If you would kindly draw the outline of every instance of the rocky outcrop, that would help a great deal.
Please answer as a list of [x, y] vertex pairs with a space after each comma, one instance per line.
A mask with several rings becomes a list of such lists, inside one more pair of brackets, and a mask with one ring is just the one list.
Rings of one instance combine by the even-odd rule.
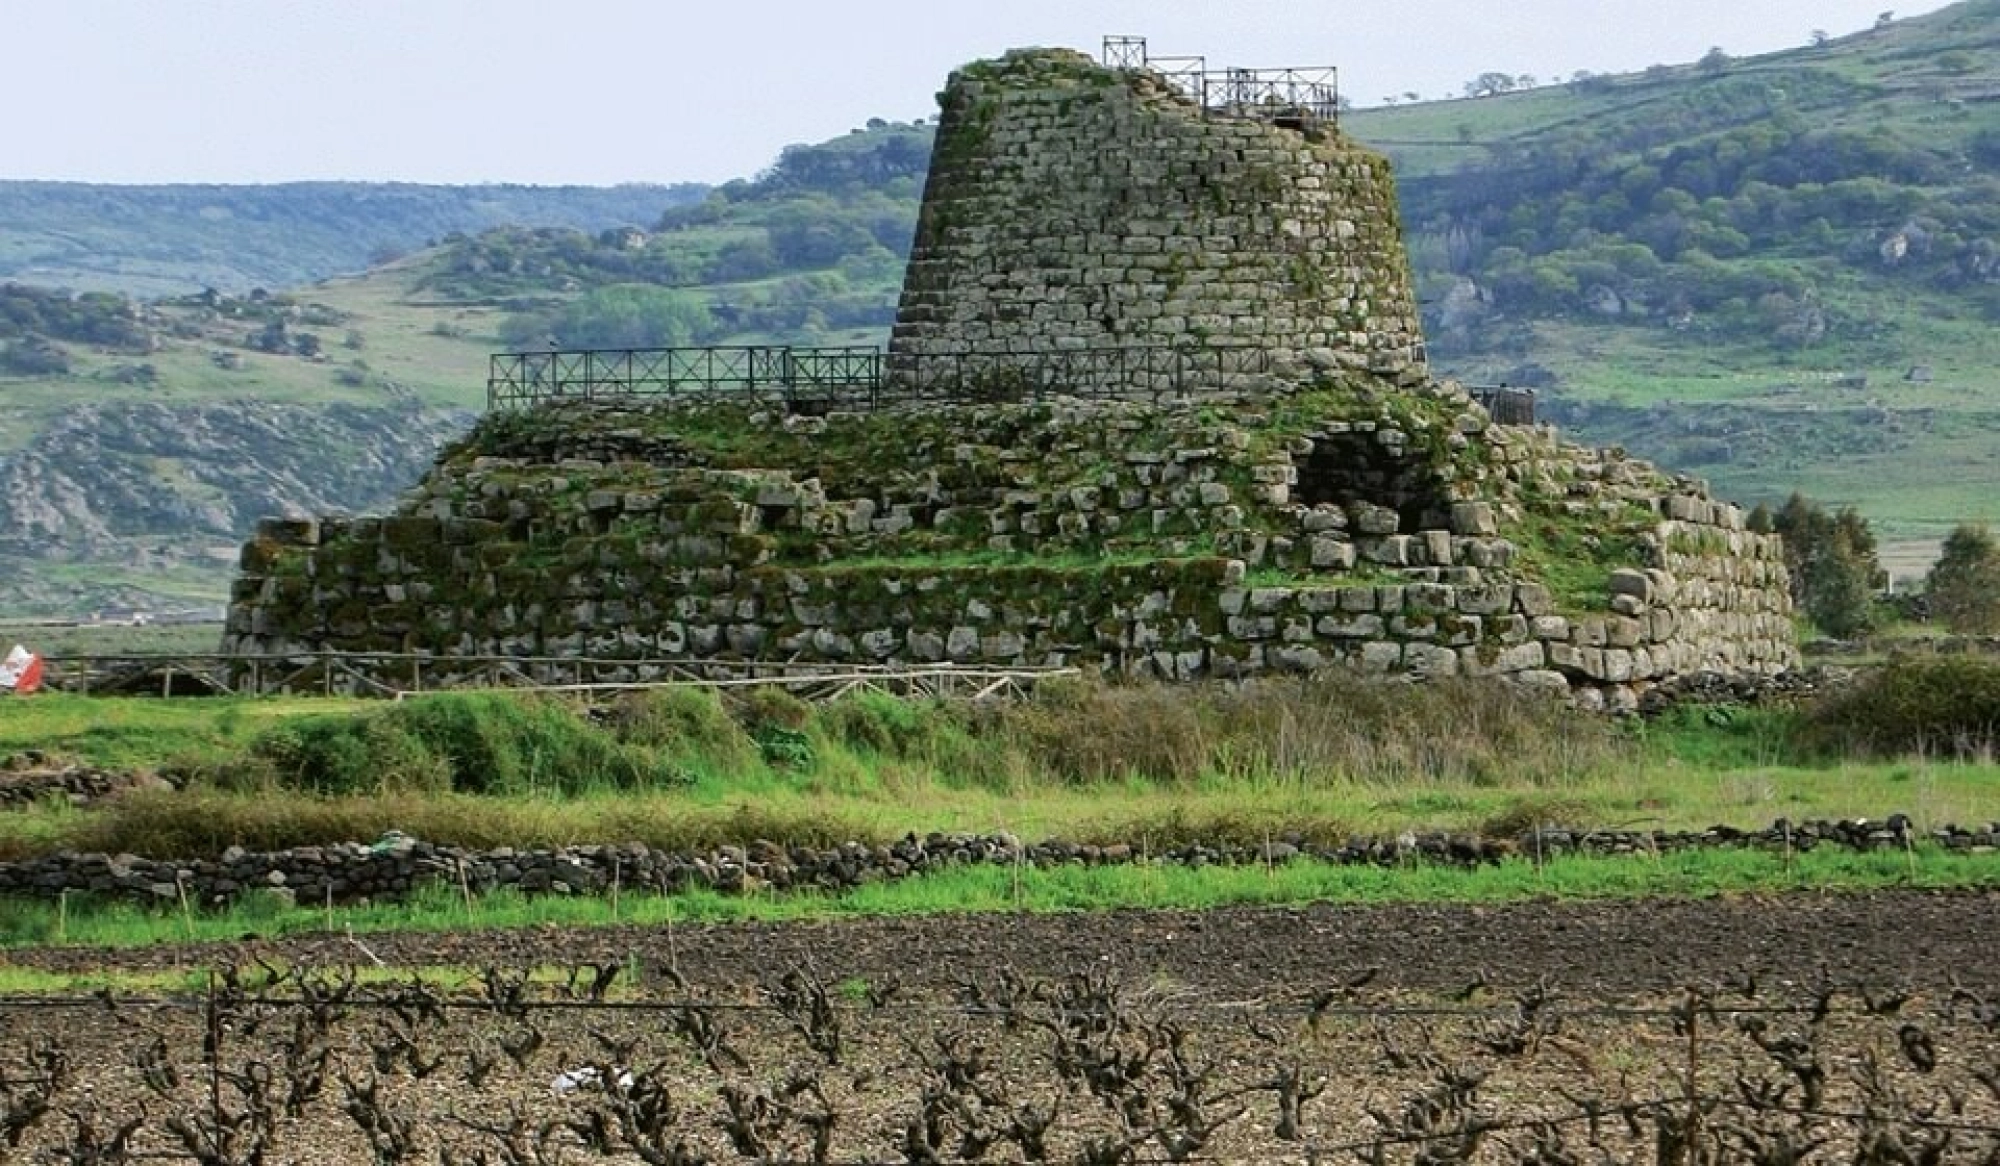
[[399, 492], [465, 422], [466, 417], [408, 406], [364, 407], [345, 405], [314, 407], [244, 402], [186, 405], [123, 402], [75, 407], [42, 431], [27, 448], [0, 459], [0, 554], [50, 557], [103, 549], [126, 537], [147, 536], [226, 541], [240, 538], [262, 517], [377, 505]]

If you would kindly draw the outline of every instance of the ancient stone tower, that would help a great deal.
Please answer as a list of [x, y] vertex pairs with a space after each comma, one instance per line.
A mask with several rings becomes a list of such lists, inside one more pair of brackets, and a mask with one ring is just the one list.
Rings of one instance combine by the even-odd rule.
[[1204, 102], [1150, 69], [1108, 69], [1073, 51], [1031, 50], [963, 68], [945, 89], [936, 144], [892, 343], [894, 355], [917, 359], [966, 355], [1033, 362], [1051, 350], [1176, 349], [1256, 355], [1259, 361], [1311, 353], [1318, 363], [1419, 379], [1424, 355], [1389, 166], [1311, 110], [1266, 110], [1257, 99]]
[[[1076, 666], [1119, 677], [1194, 680], [1350, 668], [1421, 676], [1492, 675], [1627, 709], [1658, 680], [1695, 671], [1777, 671], [1796, 661], [1781, 546], [1695, 480], [1562, 442], [1550, 428], [1498, 422], [1462, 389], [1427, 377], [1387, 164], [1339, 136], [1319, 105], [1227, 75], [1219, 91], [1146, 69], [1101, 67], [1075, 52], [1035, 50], [968, 67], [951, 79], [891, 352], [858, 375], [849, 349], [813, 365], [788, 348], [761, 350], [725, 382], [598, 382], [558, 352], [496, 358], [550, 375], [506, 382], [531, 408], [496, 408], [386, 517], [268, 522], [244, 549], [224, 647], [297, 659], [306, 676], [321, 652], [392, 653], [427, 677], [480, 674], [482, 656], [528, 671], [592, 656], [620, 679], [657, 679], [686, 659], [883, 665]], [[801, 408], [797, 368], [832, 369], [817, 387], [842, 393]], [[685, 368], [656, 353], [612, 367]]]

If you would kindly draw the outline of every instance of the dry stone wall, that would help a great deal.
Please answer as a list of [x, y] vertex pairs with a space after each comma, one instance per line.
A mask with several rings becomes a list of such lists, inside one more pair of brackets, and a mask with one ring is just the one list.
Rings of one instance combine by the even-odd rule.
[[1549, 431], [1494, 427], [1462, 392], [1372, 392], [1367, 381], [1292, 395], [1267, 411], [1109, 402], [1002, 405], [810, 419], [715, 409], [568, 408], [494, 422], [449, 456], [394, 516], [268, 522], [245, 549], [227, 630], [232, 650], [279, 654], [317, 650], [631, 659], [638, 680], [646, 659], [710, 658], [1091, 667], [1114, 675], [1182, 680], [1355, 667], [1384, 673], [1502, 675], [1627, 708], [1658, 678], [1694, 671], [1771, 672], [1795, 662], [1782, 557], [1776, 539], [1744, 530], [1741, 511], [1643, 463], [1564, 445]]
[[1261, 121], [1208, 115], [1156, 73], [1102, 68], [1076, 52], [1031, 49], [956, 72], [944, 93], [937, 141], [892, 344], [894, 353], [918, 357], [1025, 354], [1075, 348], [1178, 347], [1311, 357], [1318, 365], [1418, 377], [1423, 366], [1421, 337], [1388, 163], [1327, 127], [1289, 129]]
[[1957, 854], [1986, 854], [2000, 847], [2000, 823], [1936, 827], [1920, 835], [1904, 814], [1879, 820], [1779, 822], [1759, 831], [1589, 831], [1544, 826], [1513, 838], [1431, 832], [1394, 839], [1360, 837], [1328, 844], [1289, 834], [1251, 845], [1221, 841], [1160, 847], [1138, 840], [1093, 845], [1050, 840], [1025, 844], [1011, 834], [934, 834], [874, 845], [850, 842], [825, 849], [760, 841], [697, 852], [674, 853], [639, 844], [484, 850], [438, 845], [395, 833], [371, 844], [347, 843], [259, 853], [234, 846], [215, 859], [181, 860], [65, 852], [19, 862], [0, 862], [0, 896], [51, 900], [76, 895], [170, 907], [184, 900], [208, 907], [259, 896], [302, 905], [404, 900], [430, 883], [478, 894], [504, 888], [528, 895], [597, 895], [640, 892], [671, 893], [697, 888], [732, 894], [812, 888], [837, 891], [967, 866], [1028, 864], [1040, 868], [1154, 863], [1190, 866], [1278, 864], [1304, 859], [1345, 866], [1478, 865], [1521, 854], [1657, 855], [1703, 849], [1900, 851], [1919, 840]]

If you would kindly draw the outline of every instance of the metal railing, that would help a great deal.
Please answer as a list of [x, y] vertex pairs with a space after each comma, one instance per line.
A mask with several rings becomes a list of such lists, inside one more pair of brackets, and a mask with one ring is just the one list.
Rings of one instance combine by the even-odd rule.
[[1215, 115], [1250, 118], [1284, 124], [1320, 122], [1336, 124], [1339, 112], [1337, 70], [1331, 67], [1310, 68], [1254, 69], [1233, 68], [1199, 73], [1201, 88], [1196, 96], [1205, 111]]
[[729, 347], [558, 350], [493, 354], [489, 359], [488, 407], [497, 409], [552, 400], [586, 400], [640, 396], [772, 398], [788, 403], [803, 393], [816, 400], [861, 395], [870, 404], [881, 383], [882, 351], [872, 346], [797, 348], [786, 346], [737, 346]]
[[1271, 352], [1259, 349], [1139, 347], [1069, 349], [1022, 353], [888, 352], [876, 347], [753, 347], [522, 352], [495, 354], [490, 359], [487, 406], [495, 411], [550, 402], [666, 397], [689, 402], [733, 401], [780, 406], [792, 411], [872, 410], [895, 402], [993, 402], [1062, 396], [1122, 399], [1162, 399], [1208, 391], [1256, 388], [1276, 364]]
[[1255, 119], [1293, 127], [1320, 122], [1337, 125], [1339, 110], [1338, 70], [1333, 67], [1254, 69], [1231, 67], [1212, 71], [1201, 56], [1157, 57], [1150, 55], [1145, 37], [1106, 36], [1103, 43], [1102, 62], [1106, 68], [1129, 70], [1144, 69], [1153, 71], [1211, 115]]
[[[866, 346], [826, 347], [747, 347], [556, 351], [494, 354], [491, 359], [487, 401], [490, 409], [520, 408], [548, 402], [666, 398], [695, 403], [719, 401], [751, 402], [799, 412], [868, 411], [892, 404], [1030, 401], [1059, 397], [1159, 401], [1210, 393], [1262, 391], [1275, 387], [1283, 364], [1279, 355], [1262, 348], [1176, 347], [1111, 347], [1019, 352], [901, 352]], [[1465, 385], [1466, 390], [1499, 424], [1525, 426], [1536, 424], [1536, 391], [1507, 385]]]
[[1534, 389], [1499, 385], [1464, 385], [1467, 393], [1478, 403], [1486, 408], [1492, 421], [1497, 424], [1512, 426], [1531, 426], [1536, 424], [1536, 393]]

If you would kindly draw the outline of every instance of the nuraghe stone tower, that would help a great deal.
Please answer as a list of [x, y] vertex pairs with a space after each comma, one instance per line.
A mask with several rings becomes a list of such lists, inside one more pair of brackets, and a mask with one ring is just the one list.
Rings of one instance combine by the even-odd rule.
[[1424, 367], [1419, 322], [1402, 245], [1396, 196], [1387, 161], [1318, 124], [1286, 128], [1260, 117], [1212, 116], [1154, 72], [1104, 69], [1075, 52], [1028, 52], [960, 70], [948, 85], [893, 342], [897, 353], [999, 355], [1065, 348], [1192, 348], [1317, 354], [1323, 364], [1395, 376], [1417, 376]]
[[676, 402], [556, 403], [490, 414], [387, 517], [267, 522], [244, 550], [224, 646], [279, 655], [317, 650], [423, 652], [430, 678], [470, 655], [611, 657], [635, 680], [659, 675], [661, 658], [1084, 666], [1118, 676], [1184, 680], [1349, 668], [1420, 675], [1482, 674], [1572, 691], [1581, 702], [1627, 706], [1659, 679], [1696, 670], [1775, 671], [1796, 661], [1781, 548], [1703, 484], [1622, 456], [1563, 444], [1549, 428], [1497, 424], [1463, 390], [1427, 377], [1387, 166], [1317, 119], [1235, 117], [1180, 96], [1168, 79], [1142, 69], [1106, 69], [1073, 52], [1034, 50], [966, 68], [952, 78], [878, 408], [804, 416], [754, 394]]

